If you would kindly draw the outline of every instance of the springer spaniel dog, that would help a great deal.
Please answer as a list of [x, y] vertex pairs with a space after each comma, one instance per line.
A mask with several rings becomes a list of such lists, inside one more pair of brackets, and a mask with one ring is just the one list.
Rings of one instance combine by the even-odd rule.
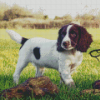
[[86, 52], [88, 48], [89, 48], [92, 41], [92, 37], [86, 30], [86, 29], [81, 26], [80, 26], [76, 24], [71, 24], [73, 23], [66, 25], [62, 27], [59, 31], [58, 38], [57, 40], [51, 40], [43, 38], [39, 38], [39, 37], [28, 39], [21, 36], [17, 33], [11, 30], [7, 30], [7, 32], [13, 40], [17, 42], [18, 43], [22, 44], [22, 45], [19, 52], [19, 57], [15, 72], [13, 76], [13, 78], [14, 82], [18, 84], [20, 74], [23, 69], [24, 68], [26, 67], [29, 62], [30, 62], [36, 66], [36, 77], [41, 76], [43, 76], [42, 75], [44, 71], [44, 67], [51, 68], [53, 68], [59, 71], [61, 78], [62, 81], [69, 87], [75, 87], [75, 84], [71, 76], [71, 74], [75, 71], [76, 67], [80, 65], [82, 61], [83, 55], [82, 57], [82, 52]]

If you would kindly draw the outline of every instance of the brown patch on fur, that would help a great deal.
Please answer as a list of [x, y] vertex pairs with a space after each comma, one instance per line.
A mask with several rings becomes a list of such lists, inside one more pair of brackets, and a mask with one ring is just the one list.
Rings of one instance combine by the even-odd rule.
[[72, 49], [71, 51], [73, 55], [75, 55], [76, 49]]
[[71, 71], [75, 66], [75, 64], [71, 64], [70, 67], [71, 65]]
[[79, 33], [79, 38], [78, 45], [77, 43], [76, 49], [82, 52], [86, 52], [87, 50], [90, 46], [93, 41], [92, 38], [91, 34], [88, 33], [84, 27], [76, 25], [78, 27]]
[[45, 68], [44, 67], [40, 67], [40, 68], [43, 72]]
[[71, 66], [70, 71], [75, 67], [75, 64], [70, 64], [70, 68]]

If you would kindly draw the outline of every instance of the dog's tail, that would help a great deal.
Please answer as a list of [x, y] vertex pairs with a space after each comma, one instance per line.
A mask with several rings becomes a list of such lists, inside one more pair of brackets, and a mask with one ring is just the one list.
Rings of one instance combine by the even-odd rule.
[[18, 43], [23, 45], [28, 39], [21, 36], [19, 34], [12, 30], [6, 30], [7, 34], [8, 33], [12, 40], [16, 41]]

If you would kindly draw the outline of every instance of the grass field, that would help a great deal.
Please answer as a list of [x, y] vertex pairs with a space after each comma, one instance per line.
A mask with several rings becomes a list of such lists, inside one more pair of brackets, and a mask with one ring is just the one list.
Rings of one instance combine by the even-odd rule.
[[[65, 84], [60, 85], [59, 83], [60, 79], [60, 75], [59, 74], [56, 70], [50, 69], [46, 69], [44, 75], [49, 77], [53, 83], [57, 85], [60, 91], [59, 90], [59, 94], [54, 97], [47, 95], [39, 99], [36, 99], [28, 97], [25, 99], [24, 100], [99, 100], [100, 98], [100, 96], [90, 95], [80, 95], [80, 91], [86, 89], [91, 89], [92, 87], [92, 83], [100, 79], [100, 62], [99, 62], [94, 58], [92, 58], [89, 54], [90, 51], [96, 49], [100, 49], [100, 29], [88, 29], [88, 31], [93, 37], [93, 41], [95, 41], [91, 44], [91, 48], [89, 48], [87, 52], [83, 54], [83, 61], [80, 66], [77, 67], [77, 70], [72, 76], [74, 80], [76, 85], [76, 89], [73, 89], [69, 91], [65, 85]], [[18, 57], [19, 49], [21, 45], [16, 43], [10, 39], [10, 38], [6, 32], [5, 33], [5, 29], [0, 29], [0, 91], [15, 86], [14, 82], [13, 84], [13, 79], [12, 77], [15, 70]], [[58, 31], [57, 29], [49, 29], [45, 30], [41, 29], [36, 30], [30, 29], [23, 29], [17, 30], [13, 29], [17, 32], [23, 36], [28, 38], [37, 37], [42, 37], [50, 39], [57, 39]], [[28, 66], [21, 72], [19, 83], [21, 83], [23, 82], [30, 77], [34, 77], [35, 75], [35, 68], [32, 64], [28, 64]], [[19, 100], [23, 100], [23, 98], [22, 99]]]

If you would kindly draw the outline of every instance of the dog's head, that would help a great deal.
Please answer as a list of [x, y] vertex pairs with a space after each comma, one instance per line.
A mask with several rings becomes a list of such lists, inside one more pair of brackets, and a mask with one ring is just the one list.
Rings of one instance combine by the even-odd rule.
[[92, 38], [91, 34], [88, 33], [85, 28], [76, 24], [68, 24], [70, 25], [66, 25], [62, 27], [59, 31], [59, 34], [57, 42], [57, 49], [59, 52], [67, 50], [70, 50], [75, 48], [79, 51], [84, 52], [86, 52], [88, 48], [89, 48], [92, 41], [93, 41]]

